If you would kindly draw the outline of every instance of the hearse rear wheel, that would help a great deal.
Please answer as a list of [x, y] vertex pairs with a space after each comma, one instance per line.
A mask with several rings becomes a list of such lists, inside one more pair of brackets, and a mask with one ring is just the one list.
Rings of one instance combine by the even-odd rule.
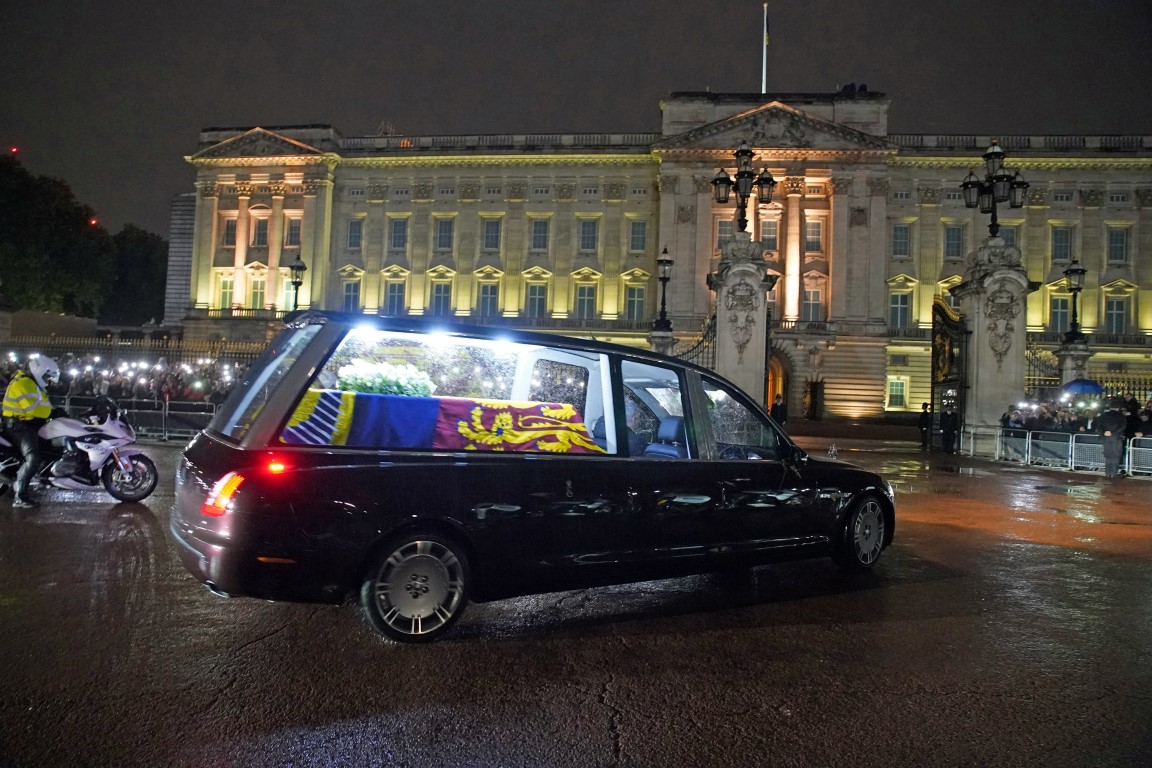
[[419, 643], [437, 640], [458, 620], [466, 607], [470, 574], [469, 564], [461, 546], [449, 539], [432, 533], [414, 533], [395, 540], [384, 547], [368, 569], [361, 586], [360, 603], [369, 624], [380, 634], [395, 641]]
[[846, 518], [836, 550], [833, 556], [834, 560], [843, 567], [855, 570], [866, 570], [872, 568], [878, 560], [883, 549], [886, 531], [886, 520], [883, 508], [875, 498], [865, 497], [856, 502]]

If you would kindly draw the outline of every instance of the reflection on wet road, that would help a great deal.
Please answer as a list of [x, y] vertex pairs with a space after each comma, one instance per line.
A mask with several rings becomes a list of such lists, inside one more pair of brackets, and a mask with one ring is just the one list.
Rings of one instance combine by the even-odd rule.
[[[33, 514], [18, 514], [0, 500], [0, 766], [280, 766], [417, 765], [522, 766], [954, 766], [1152, 766], [1152, 512], [1152, 480], [1119, 480], [921, 453], [907, 446], [838, 442], [840, 458], [883, 471], [898, 488], [897, 540], [871, 574], [849, 576], [826, 561], [798, 562], [740, 572], [545, 595], [473, 606], [450, 639], [424, 648], [390, 645], [371, 635], [351, 608], [226, 600], [209, 595], [179, 568], [167, 532], [175, 448], [149, 447], [167, 481], [144, 505], [114, 505], [97, 496], [55, 495]], [[827, 445], [806, 444], [819, 456]]]

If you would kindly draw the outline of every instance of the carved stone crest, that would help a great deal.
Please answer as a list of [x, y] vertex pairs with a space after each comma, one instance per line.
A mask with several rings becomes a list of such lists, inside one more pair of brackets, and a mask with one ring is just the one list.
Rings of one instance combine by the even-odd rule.
[[756, 323], [756, 315], [759, 309], [759, 291], [742, 275], [739, 280], [727, 289], [724, 299], [724, 306], [727, 313], [731, 337], [737, 349], [739, 359], [741, 363], [744, 351], [751, 340]]
[[556, 184], [556, 195], [558, 200], [570, 200], [574, 199], [574, 185], [569, 183]]
[[784, 180], [784, 188], [786, 195], [790, 196], [795, 195], [803, 195], [805, 191], [805, 178], [802, 176], [787, 176]]
[[508, 185], [507, 191], [509, 200], [521, 200], [525, 199], [526, 191], [526, 185], [521, 183], [514, 183]]
[[998, 365], [1002, 365], [1004, 358], [1011, 347], [1015, 330], [1015, 320], [1021, 310], [1016, 296], [1002, 281], [999, 286], [987, 295], [984, 308], [986, 321], [986, 327], [989, 333], [989, 346], [997, 361]]
[[918, 187], [919, 203], [927, 205], [933, 205], [938, 204], [940, 191], [939, 188], [933, 187]]
[[1045, 189], [1033, 188], [1027, 192], [1027, 205], [1033, 207], [1042, 207], [1048, 205], [1049, 190]]
[[605, 185], [606, 194], [604, 198], [611, 200], [620, 200], [624, 198], [625, 194], [625, 184], [618, 182], [615, 182]]
[[1085, 207], [1098, 207], [1102, 205], [1104, 197], [1103, 191], [1098, 189], [1085, 189], [1080, 191], [1081, 204]]
[[1136, 189], [1136, 197], [1140, 207], [1152, 207], [1152, 189], [1144, 188]]
[[798, 116], [774, 113], [769, 116], [754, 115], [750, 120], [751, 134], [749, 143], [755, 146], [769, 146], [806, 148], [812, 146], [812, 142], [803, 123]]
[[879, 178], [873, 178], [868, 180], [868, 185], [869, 191], [872, 196], [887, 196], [889, 188], [889, 182], [887, 179]]
[[855, 227], [866, 226], [868, 222], [868, 209], [861, 207], [852, 207], [850, 215], [850, 226]]
[[684, 224], [689, 223], [692, 221], [695, 215], [695, 209], [693, 205], [689, 204], [681, 204], [677, 210], [677, 221]]

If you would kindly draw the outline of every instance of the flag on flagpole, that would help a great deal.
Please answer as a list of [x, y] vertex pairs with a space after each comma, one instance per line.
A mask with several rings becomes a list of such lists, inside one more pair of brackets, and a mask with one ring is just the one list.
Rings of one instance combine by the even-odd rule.
[[763, 19], [764, 41], [765, 48], [769, 45], [769, 25], [767, 9], [769, 5], [765, 2], [763, 5]]

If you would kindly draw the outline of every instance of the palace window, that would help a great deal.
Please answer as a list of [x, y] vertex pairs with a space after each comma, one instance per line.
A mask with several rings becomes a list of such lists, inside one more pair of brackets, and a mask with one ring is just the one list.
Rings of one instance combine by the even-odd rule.
[[1073, 192], [1062, 191], [1064, 192], [1055, 192], [1053, 195], [1053, 202], [1066, 203], [1072, 202], [1073, 198]]
[[632, 321], [640, 321], [645, 319], [646, 314], [645, 310], [646, 292], [644, 286], [627, 286], [625, 296], [625, 319]]
[[1052, 250], [1051, 254], [1053, 262], [1069, 262], [1072, 258], [1072, 251], [1073, 229], [1069, 226], [1053, 226], [1051, 231], [1052, 239]]
[[544, 283], [530, 283], [527, 287], [525, 307], [525, 315], [530, 318], [542, 318], [546, 316], [547, 312], [547, 285]]
[[230, 308], [233, 303], [234, 279], [232, 276], [222, 276], [219, 281], [220, 308]]
[[284, 245], [290, 247], [300, 246], [301, 242], [301, 228], [302, 220], [299, 218], [290, 218], [286, 220], [285, 238]]
[[896, 329], [902, 329], [910, 327], [911, 319], [911, 294], [906, 291], [900, 291], [890, 293], [889, 322], [889, 327]]
[[431, 300], [430, 311], [432, 315], [439, 316], [448, 316], [451, 312], [451, 301], [452, 287], [450, 282], [437, 282], [432, 284], [431, 293]]
[[547, 251], [549, 246], [549, 221], [546, 219], [533, 219], [531, 222], [531, 250], [536, 251]]
[[890, 377], [887, 381], [887, 403], [886, 407], [889, 409], [903, 409], [907, 408], [908, 385], [908, 379], [904, 377]]
[[579, 222], [579, 250], [582, 252], [596, 252], [598, 247], [598, 221], [594, 219], [581, 219]]
[[998, 234], [1001, 239], [1003, 239], [1007, 246], [1017, 246], [1018, 227], [1014, 226], [1007, 226], [1001, 225]]
[[1049, 324], [1050, 330], [1056, 332], [1065, 332], [1069, 330], [1070, 326], [1070, 299], [1066, 296], [1052, 296], [1050, 300], [1049, 313], [1050, 311]]
[[801, 307], [801, 315], [800, 320], [808, 322], [819, 322], [824, 320], [824, 316], [822, 300], [822, 291], [819, 289], [804, 290], [803, 300]]
[[892, 228], [892, 256], [895, 258], [910, 258], [911, 254], [911, 226], [908, 224], [895, 224]]
[[394, 218], [389, 220], [389, 249], [395, 251], [406, 251], [408, 242], [408, 220], [403, 218]]
[[630, 221], [629, 236], [629, 251], [634, 252], [642, 252], [646, 251], [647, 245], [647, 229], [645, 221], [634, 221]]
[[965, 248], [964, 227], [960, 225], [948, 225], [944, 227], [944, 258], [951, 260], [958, 260], [963, 258]]
[[405, 313], [406, 295], [406, 287], [404, 282], [395, 281], [386, 283], [386, 288], [384, 314], [391, 316], [400, 316]]
[[498, 297], [499, 287], [497, 283], [490, 282], [480, 283], [477, 304], [477, 312], [480, 316], [487, 317], [495, 317], [498, 313]]
[[453, 248], [454, 232], [454, 219], [448, 218], [437, 218], [435, 221], [435, 234], [434, 249], [441, 251], [448, 251]]
[[1112, 263], [1124, 263], [1128, 261], [1128, 229], [1125, 227], [1109, 227], [1107, 230], [1107, 251], [1108, 261]]
[[778, 251], [778, 220], [774, 218], [761, 220], [760, 226], [761, 244], [765, 251]]
[[497, 251], [500, 249], [501, 235], [501, 220], [496, 218], [487, 218], [483, 220], [483, 230], [482, 235], [483, 249], [487, 251]]
[[1105, 301], [1105, 333], [1117, 335], [1125, 334], [1128, 329], [1128, 299], [1121, 297], [1108, 297]]
[[362, 219], [353, 219], [348, 221], [346, 242], [348, 250], [359, 250], [362, 245], [363, 223]]
[[236, 241], [237, 223], [236, 219], [227, 219], [224, 221], [223, 234], [223, 246], [236, 246]]
[[807, 219], [805, 222], [805, 248], [806, 252], [823, 252], [823, 221], [820, 219]]
[[729, 219], [722, 219], [717, 222], [717, 233], [716, 248], [721, 249], [729, 242], [733, 239], [735, 230], [733, 221]]
[[266, 279], [263, 277], [254, 277], [250, 278], [250, 302], [249, 306], [254, 309], [260, 309], [264, 308], [266, 300]]
[[360, 302], [360, 279], [353, 280], [344, 280], [343, 285], [342, 308], [344, 312], [359, 312], [361, 307]]
[[252, 241], [253, 247], [266, 247], [268, 243], [269, 220], [265, 218], [257, 218], [254, 222]]
[[595, 317], [596, 313], [596, 285], [580, 285], [576, 287], [576, 296], [575, 309], [576, 317], [580, 319], [591, 319]]

